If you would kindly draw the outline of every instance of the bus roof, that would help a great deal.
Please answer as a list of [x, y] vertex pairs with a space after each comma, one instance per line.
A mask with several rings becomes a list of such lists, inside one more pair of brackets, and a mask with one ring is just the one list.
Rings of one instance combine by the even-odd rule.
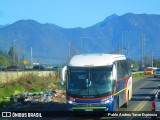
[[85, 54], [77, 55], [73, 56], [71, 60], [70, 61], [68, 66], [87, 67], [87, 66], [90, 67], [95, 66], [99, 66], [112, 65], [114, 61], [120, 60], [124, 60], [127, 58], [123, 55], [119, 54], [106, 54], [103, 53], [99, 54]]

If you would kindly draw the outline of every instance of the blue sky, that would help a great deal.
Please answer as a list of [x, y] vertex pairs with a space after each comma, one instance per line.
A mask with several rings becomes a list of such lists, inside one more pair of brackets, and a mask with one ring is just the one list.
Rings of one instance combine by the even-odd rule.
[[93, 25], [104, 20], [107, 17], [113, 14], [122, 15], [126, 13], [131, 13], [140, 14], [144, 13], [151, 14], [160, 14], [160, 1], [158, 0], [0, 0], [0, 25], [10, 24], [23, 19], [32, 19], [37, 21], [41, 23], [52, 23], [65, 28], [84, 27], [88, 27]]

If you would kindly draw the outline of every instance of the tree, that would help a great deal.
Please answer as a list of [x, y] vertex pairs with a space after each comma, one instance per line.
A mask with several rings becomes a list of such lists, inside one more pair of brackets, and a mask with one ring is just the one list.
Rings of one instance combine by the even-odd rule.
[[17, 58], [18, 58], [15, 52], [15, 49], [12, 47], [11, 47], [8, 53], [9, 58], [9, 62], [12, 64], [16, 64]]
[[133, 67], [134, 68], [137, 70], [139, 70], [140, 66], [139, 68], [139, 64], [138, 61], [131, 60], [131, 64]]
[[0, 66], [4, 66], [8, 65], [8, 61], [6, 56], [0, 55]]
[[0, 66], [4, 66], [8, 65], [8, 58], [6, 54], [2, 51], [0, 51]]
[[156, 67], [160, 68], [160, 59], [154, 59], [153, 62], [153, 66]]

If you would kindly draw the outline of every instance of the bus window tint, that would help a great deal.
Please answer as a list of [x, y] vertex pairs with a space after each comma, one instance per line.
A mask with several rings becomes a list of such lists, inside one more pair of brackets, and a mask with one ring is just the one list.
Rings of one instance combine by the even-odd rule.
[[123, 60], [119, 61], [118, 60], [117, 64], [118, 78], [122, 78], [126, 76], [130, 75], [130, 65], [129, 61]]
[[109, 94], [112, 90], [112, 82], [111, 80], [112, 66], [106, 66], [104, 67], [94, 67], [90, 68], [76, 67], [69, 67], [68, 81], [67, 88], [68, 93], [76, 95], [96, 95]]
[[112, 89], [111, 78], [111, 74], [112, 68], [110, 67], [100, 67], [102, 68], [97, 68], [91, 69], [91, 80], [93, 84], [99, 92], [99, 93], [104, 94], [106, 92], [110, 92]]
[[87, 79], [87, 75], [86, 77], [87, 73], [86, 69], [78, 68], [80, 69], [75, 68], [73, 69], [71, 69], [70, 73], [69, 84], [70, 82], [69, 87], [69, 88], [73, 90], [76, 89], [81, 89], [85, 87], [85, 80]]

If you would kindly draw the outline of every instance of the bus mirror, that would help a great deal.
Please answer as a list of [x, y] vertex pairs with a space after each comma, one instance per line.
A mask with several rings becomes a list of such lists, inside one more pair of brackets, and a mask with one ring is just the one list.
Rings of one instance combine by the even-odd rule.
[[64, 86], [65, 84], [64, 80], [63, 82], [62, 80], [60, 83], [61, 86]]
[[64, 66], [61, 71], [61, 75], [60, 76], [62, 81], [66, 81], [66, 74], [67, 66]]
[[117, 79], [117, 72], [115, 64], [113, 67], [112, 74], [112, 79], [115, 80]]

